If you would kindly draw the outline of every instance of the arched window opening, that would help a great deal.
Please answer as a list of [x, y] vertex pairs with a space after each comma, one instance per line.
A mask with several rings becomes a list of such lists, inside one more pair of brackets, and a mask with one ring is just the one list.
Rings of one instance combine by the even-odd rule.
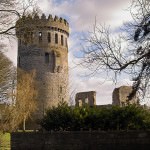
[[63, 35], [61, 35], [61, 45], [64, 45], [64, 42]]
[[56, 32], [55, 37], [55, 43], [58, 44], [58, 34]]
[[60, 86], [60, 93], [62, 93], [62, 86]]
[[19, 39], [19, 45], [23, 44], [22, 43], [21, 39]]
[[89, 97], [85, 98], [85, 104], [88, 104], [89, 102], [88, 98]]
[[82, 107], [82, 100], [79, 100], [78, 102], [78, 106], [81, 107]]
[[49, 53], [45, 53], [45, 63], [49, 63], [50, 59], [49, 61]]
[[93, 105], [95, 105], [95, 100], [93, 98]]
[[67, 48], [68, 47], [67, 38], [65, 38], [65, 42]]
[[42, 32], [39, 32], [39, 42], [42, 42]]
[[24, 40], [23, 38], [24, 42], [23, 41], [24, 45], [27, 45], [28, 41], [28, 34], [26, 32], [24, 35]]
[[20, 55], [18, 58], [18, 66], [20, 67], [21, 66]]
[[48, 39], [48, 43], [52, 42], [51, 41], [51, 34], [52, 33], [48, 32], [48, 37], [47, 37]]
[[31, 32], [31, 43], [33, 43], [34, 34], [35, 33]]
[[52, 51], [51, 55], [52, 61], [51, 59], [52, 67], [52, 72], [55, 72], [56, 70], [55, 71], [56, 67], [56, 56], [54, 51]]

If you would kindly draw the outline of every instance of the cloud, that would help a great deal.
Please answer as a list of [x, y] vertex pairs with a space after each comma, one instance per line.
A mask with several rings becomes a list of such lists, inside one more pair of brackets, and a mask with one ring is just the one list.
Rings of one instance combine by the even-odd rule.
[[[79, 59], [75, 57], [81, 48], [80, 43], [84, 43], [81, 39], [82, 33], [92, 30], [93, 25], [95, 21], [95, 16], [98, 23], [106, 23], [112, 26], [112, 28], [117, 28], [127, 21], [131, 19], [129, 17], [129, 13], [125, 10], [129, 5], [129, 0], [122, 1], [120, 0], [38, 0], [38, 4], [44, 13], [48, 16], [48, 14], [58, 15], [59, 17], [63, 17], [67, 19], [70, 25], [70, 37], [68, 42], [69, 46], [69, 51], [68, 58], [69, 56], [70, 79], [70, 83], [73, 84], [71, 90], [75, 90], [77, 92], [83, 91], [94, 90], [97, 92], [97, 104], [106, 104], [112, 102], [112, 92], [114, 88], [119, 86], [123, 84], [130, 85], [131, 83], [128, 78], [124, 79], [120, 79], [116, 85], [109, 79], [104, 78], [105, 74], [101, 74], [94, 76], [96, 77], [92, 77], [82, 76], [89, 71], [85, 68], [76, 65], [79, 63]], [[17, 42], [13, 41], [11, 45], [7, 54], [16, 65], [17, 55]]]
[[[75, 69], [72, 74], [71, 72], [70, 75], [70, 83], [74, 85], [72, 86], [71, 87], [70, 92], [74, 91], [74, 89], [76, 93], [79, 92], [92, 91], [96, 91], [96, 102], [98, 105], [101, 104], [111, 104], [112, 102], [112, 93], [114, 89], [114, 88], [118, 87], [122, 85], [126, 85], [130, 86], [132, 83], [128, 78], [120, 80], [115, 84], [112, 80], [105, 79], [107, 78], [102, 78], [101, 76], [86, 78], [82, 78], [78, 75], [80, 74], [75, 74], [76, 71], [79, 73], [83, 72], [79, 70], [82, 68], [77, 68], [75, 72]], [[74, 76], [71, 76], [72, 75]]]
[[116, 0], [85, 0], [87, 1], [79, 0], [72, 1], [70, 0], [61, 1], [51, 0], [39, 0], [39, 5], [42, 10], [47, 14], [50, 13], [55, 14], [61, 16], [66, 16], [74, 31], [83, 31], [87, 30], [94, 24], [95, 16], [96, 16], [100, 23], [101, 22], [107, 22], [114, 26], [116, 26], [122, 24], [124, 18], [125, 20], [128, 19], [128, 14], [126, 14], [124, 10], [129, 4], [129, 0], [124, 1]]

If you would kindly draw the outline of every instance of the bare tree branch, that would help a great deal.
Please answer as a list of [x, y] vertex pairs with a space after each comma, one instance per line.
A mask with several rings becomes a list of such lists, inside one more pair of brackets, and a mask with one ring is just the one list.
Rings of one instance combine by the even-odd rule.
[[[135, 95], [137, 91], [141, 91], [143, 97], [150, 89], [150, 45], [149, 41], [150, 33], [150, 2], [145, 0], [133, 0], [130, 9], [131, 14], [134, 20], [134, 23], [129, 23], [128, 29], [123, 30], [128, 33], [127, 37], [117, 36], [119, 37], [114, 37], [109, 27], [107, 27], [104, 25], [98, 25], [95, 21], [93, 32], [89, 32], [89, 37], [86, 37], [85, 40], [87, 44], [82, 50], [83, 56], [81, 64], [86, 67], [93, 71], [97, 71], [102, 70], [108, 72], [112, 72], [116, 73], [125, 72], [132, 75], [134, 83], [133, 86], [133, 92], [130, 97], [130, 98]], [[124, 41], [128, 47], [122, 46]], [[134, 12], [133, 10], [134, 7]]]

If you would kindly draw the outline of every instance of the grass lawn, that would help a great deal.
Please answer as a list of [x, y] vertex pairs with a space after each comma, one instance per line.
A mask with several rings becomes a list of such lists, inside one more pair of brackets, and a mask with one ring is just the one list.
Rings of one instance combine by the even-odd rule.
[[10, 150], [10, 133], [6, 133], [2, 134], [4, 133], [0, 131], [0, 150]]

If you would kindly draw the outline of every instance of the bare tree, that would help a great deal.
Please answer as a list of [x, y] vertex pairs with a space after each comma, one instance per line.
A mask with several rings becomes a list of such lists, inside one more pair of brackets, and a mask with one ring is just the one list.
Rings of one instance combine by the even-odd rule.
[[36, 105], [34, 99], [33, 101], [34, 97], [36, 100], [36, 93], [35, 86], [33, 89], [34, 83], [33, 85], [35, 73], [26, 74], [25, 72], [19, 71], [20, 80], [19, 78], [18, 85], [18, 89], [17, 86], [17, 72], [11, 61], [4, 55], [4, 49], [8, 46], [3, 43], [3, 38], [6, 38], [15, 37], [16, 33], [15, 28], [16, 30], [16, 21], [31, 13], [31, 16], [34, 15], [39, 12], [39, 11], [36, 6], [36, 0], [5, 0], [1, 0], [0, 3], [0, 36], [1, 40], [0, 45], [0, 95], [0, 101], [4, 102], [2, 103], [3, 106], [0, 112], [0, 130], [3, 131], [12, 131], [16, 129], [23, 122], [24, 127], [23, 127], [25, 130], [25, 120], [30, 117], [30, 114], [36, 109]]
[[[6, 102], [8, 99], [8, 90], [9, 90], [12, 83], [11, 80], [12, 82], [12, 78], [13, 68], [14, 68], [12, 62], [5, 56], [3, 52], [0, 51], [0, 101]], [[1, 47], [2, 49], [2, 44]]]
[[37, 107], [36, 102], [37, 90], [36, 92], [35, 72], [33, 71], [29, 73], [27, 73], [21, 70], [19, 70], [17, 74], [18, 78], [16, 91], [11, 94], [9, 94], [10, 98], [14, 97], [15, 100], [14, 103], [4, 105], [3, 111], [1, 111], [1, 116], [2, 116], [0, 124], [0, 129], [4, 131], [12, 131], [17, 129], [19, 125], [20, 125], [23, 123], [22, 129], [25, 130], [26, 120], [30, 118], [32, 113], [36, 110]]
[[0, 3], [0, 34], [1, 35], [8, 37], [11, 35], [15, 35], [16, 21], [24, 16], [28, 15], [29, 13], [33, 13], [37, 12], [36, 0], [20, 0], [22, 1], [14, 0], [1, 0]]
[[[116, 75], [123, 72], [130, 74], [133, 78], [133, 91], [129, 98], [129, 99], [133, 97], [138, 90], [144, 97], [146, 92], [150, 91], [150, 45], [149, 40], [150, 34], [150, 1], [144, 0], [133, 0], [130, 9], [129, 9], [134, 20], [127, 25], [123, 32], [131, 33], [126, 36], [121, 36], [115, 37], [109, 27], [107, 27], [104, 25], [99, 25], [95, 23], [93, 32], [90, 32], [89, 37], [85, 39], [87, 43], [87, 46], [83, 48], [83, 59], [82, 64], [87, 67], [94, 72], [98, 72], [99, 70], [103, 70], [108, 72], [112, 72]], [[126, 47], [123, 47], [124, 43], [126, 43]], [[134, 12], [133, 10], [134, 7]]]
[[32, 113], [36, 110], [37, 106], [36, 101], [37, 101], [36, 99], [37, 95], [36, 84], [35, 75], [35, 71], [33, 71], [29, 73], [27, 73], [21, 70], [21, 72], [19, 69], [17, 76], [18, 76], [17, 87], [17, 98], [15, 106], [16, 107], [18, 108], [18, 113], [19, 111], [20, 116], [23, 116], [20, 118], [23, 118], [23, 130], [25, 130], [25, 123], [28, 118], [30, 118]]
[[[1, 52], [0, 53], [0, 100], [2, 104], [3, 107], [1, 108], [0, 115], [0, 130], [5, 131], [11, 131], [15, 130], [23, 121], [23, 127], [25, 130], [25, 122], [30, 116], [31, 118], [31, 113], [35, 111], [36, 107], [36, 96], [37, 94], [35, 80], [35, 72], [26, 73], [26, 72], [20, 70], [19, 69], [17, 74], [17, 72], [11, 61]], [[17, 77], [18, 74], [18, 81], [16, 81]]]
[[[12, 83], [15, 82], [14, 80], [15, 74], [14, 75], [14, 70], [16, 70], [13, 65], [11, 61], [1, 52], [0, 53], [0, 94], [1, 108], [0, 117], [1, 115], [0, 122], [0, 129], [3, 131], [8, 130], [9, 127], [10, 131], [14, 126], [11, 126], [11, 127], [7, 124], [8, 118], [9, 116], [9, 119], [12, 114], [14, 115], [14, 109], [11, 108], [15, 108], [9, 104], [11, 104], [12, 97], [11, 99], [10, 94], [12, 90], [13, 90], [15, 85], [13, 86], [12, 87]], [[14, 122], [14, 120], [11, 121]], [[1, 47], [2, 49], [2, 44]]]

